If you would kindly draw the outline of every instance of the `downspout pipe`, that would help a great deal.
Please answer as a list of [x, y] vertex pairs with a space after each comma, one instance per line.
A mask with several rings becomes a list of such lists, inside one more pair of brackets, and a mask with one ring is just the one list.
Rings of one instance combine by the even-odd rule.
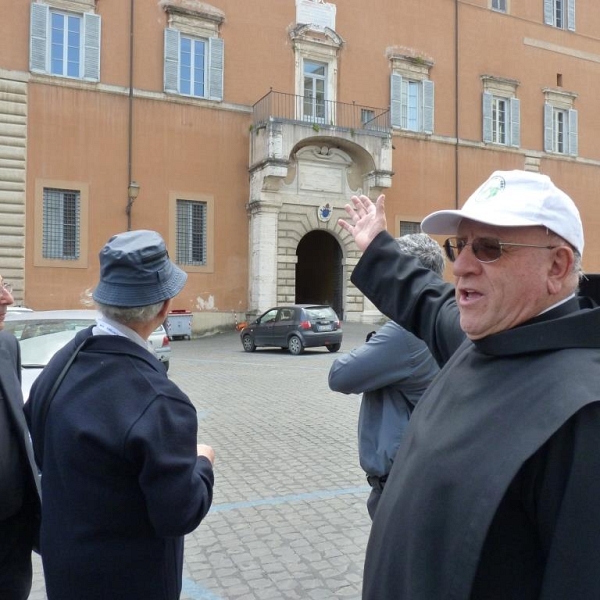
[[129, 44], [129, 82], [128, 105], [128, 167], [127, 171], [128, 179], [126, 184], [128, 193], [126, 209], [127, 219], [127, 231], [131, 231], [131, 212], [133, 201], [129, 194], [129, 187], [132, 181], [132, 155], [133, 133], [133, 89], [134, 55], [134, 8], [135, 0], [130, 0], [130, 21]]
[[455, 0], [455, 19], [454, 30], [455, 46], [454, 50], [455, 76], [455, 154], [455, 209], [459, 209], [459, 0]]

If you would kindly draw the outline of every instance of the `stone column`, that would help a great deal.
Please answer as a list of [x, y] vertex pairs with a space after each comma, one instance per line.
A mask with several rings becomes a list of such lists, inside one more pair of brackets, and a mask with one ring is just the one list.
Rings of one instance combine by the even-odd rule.
[[248, 212], [250, 217], [249, 234], [249, 311], [259, 313], [277, 304], [277, 261], [278, 217], [281, 206], [281, 202], [268, 202], [262, 200], [251, 202], [248, 206]]

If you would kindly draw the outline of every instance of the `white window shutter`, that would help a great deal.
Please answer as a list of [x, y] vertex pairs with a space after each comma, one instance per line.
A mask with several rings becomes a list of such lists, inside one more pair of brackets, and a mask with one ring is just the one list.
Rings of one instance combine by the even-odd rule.
[[569, 141], [568, 151], [571, 156], [578, 156], [578, 111], [574, 109], [568, 110], [569, 136]]
[[569, 30], [575, 31], [575, 0], [568, 0], [567, 11], [567, 26]]
[[401, 102], [402, 76], [392, 72], [390, 86], [391, 91], [390, 104], [390, 111], [391, 127], [401, 127], [401, 117], [402, 111]]
[[484, 143], [492, 143], [492, 107], [493, 95], [488, 92], [484, 92], [482, 96], [482, 123], [483, 127], [482, 138]]
[[83, 18], [84, 40], [83, 73], [83, 78], [87, 80], [100, 81], [100, 53], [101, 31], [101, 20], [100, 16], [92, 13], [85, 13]]
[[553, 26], [555, 24], [554, 17], [554, 4], [555, 0], [544, 0], [544, 20], [545, 24]]
[[423, 90], [423, 130], [425, 133], [432, 134], [434, 130], [434, 82], [430, 80], [425, 80], [422, 82]]
[[179, 50], [180, 34], [178, 30], [166, 27], [164, 39], [164, 92], [179, 93], [179, 88], [178, 84], [179, 80]]
[[209, 56], [208, 93], [208, 97], [213, 100], [223, 101], [224, 59], [224, 40], [221, 38], [209, 38]]
[[510, 108], [510, 145], [514, 147], [520, 147], [520, 100], [516, 98], [511, 98], [509, 102]]
[[554, 152], [553, 134], [553, 105], [546, 103], [544, 105], [544, 148], [545, 152]]
[[30, 31], [30, 70], [33, 72], [44, 73], [48, 73], [47, 62], [47, 47], [48, 29], [49, 7], [48, 5], [37, 3], [31, 4]]

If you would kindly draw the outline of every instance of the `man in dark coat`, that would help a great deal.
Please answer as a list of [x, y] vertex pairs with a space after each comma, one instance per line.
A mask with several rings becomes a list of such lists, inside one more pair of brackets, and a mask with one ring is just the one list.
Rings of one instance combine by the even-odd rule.
[[184, 535], [194, 530], [208, 512], [212, 500], [214, 452], [210, 446], [197, 444], [197, 412], [187, 396], [167, 377], [165, 368], [145, 346], [148, 336], [168, 315], [172, 299], [183, 287], [188, 276], [170, 260], [163, 240], [155, 231], [127, 231], [111, 238], [100, 252], [100, 280], [92, 295], [102, 316], [94, 327], [79, 332], [71, 343], [56, 354], [34, 384], [25, 409], [42, 478], [43, 497], [41, 551], [49, 600], [105, 600], [109, 598], [137, 598], [147, 600], [177, 600], [181, 594]]
[[[23, 410], [23, 401], [20, 384], [20, 352], [18, 342], [12, 334], [0, 331], [0, 599], [5, 600], [24, 600], [28, 598], [32, 583], [32, 550], [39, 526], [40, 510], [39, 478]], [[6, 283], [0, 277], [0, 330], [3, 326], [7, 307], [13, 303], [10, 284]]]
[[[576, 296], [584, 243], [583, 228], [574, 202], [544, 175], [520, 171], [495, 172], [467, 201], [461, 210], [437, 211], [424, 220], [421, 227], [429, 234], [455, 234], [444, 245], [456, 279], [454, 288], [434, 278], [412, 258], [401, 254], [385, 230], [383, 196], [374, 205], [366, 196], [354, 197], [347, 209], [352, 223], [341, 221], [364, 253], [351, 279], [381, 310], [426, 341], [436, 358], [446, 363], [415, 409], [378, 507], [367, 549], [363, 591], [364, 600], [587, 600], [600, 597], [597, 567], [600, 556], [600, 513], [596, 507], [600, 491], [600, 351], [600, 309]], [[467, 338], [462, 342], [458, 324]]]

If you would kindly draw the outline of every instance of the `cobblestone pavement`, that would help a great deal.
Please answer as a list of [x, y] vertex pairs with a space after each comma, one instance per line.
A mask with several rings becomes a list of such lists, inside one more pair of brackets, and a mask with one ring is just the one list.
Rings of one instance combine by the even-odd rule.
[[[329, 368], [336, 355], [323, 348], [310, 349], [298, 357], [278, 349], [259, 349], [253, 353], [244, 353], [236, 331], [203, 338], [173, 342], [170, 376], [191, 398], [198, 410], [200, 442], [212, 445], [216, 452], [214, 501], [210, 513], [193, 534], [187, 535], [182, 600], [359, 599], [364, 555], [370, 524], [365, 504], [369, 489], [358, 464], [356, 437], [359, 396], [331, 393], [326, 382]], [[367, 332], [378, 326], [345, 323], [342, 353], [363, 342]], [[41, 563], [36, 555], [34, 585], [30, 600], [46, 600]]]

